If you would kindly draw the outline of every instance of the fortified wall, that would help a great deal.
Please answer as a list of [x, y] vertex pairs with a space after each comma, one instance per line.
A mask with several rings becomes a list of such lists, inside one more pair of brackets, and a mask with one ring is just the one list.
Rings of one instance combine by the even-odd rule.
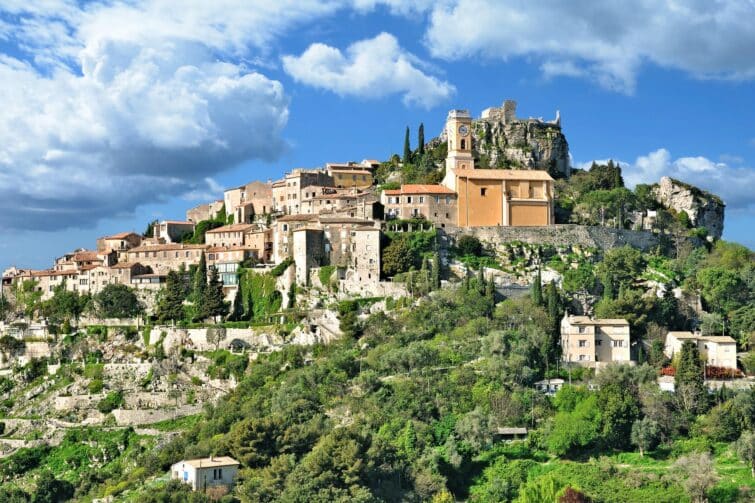
[[627, 245], [646, 251], [658, 245], [659, 240], [658, 236], [650, 232], [608, 228], [596, 226], [584, 226], [573, 224], [558, 225], [542, 227], [485, 227], [444, 229], [447, 235], [454, 239], [462, 235], [472, 235], [484, 242], [492, 243], [519, 242], [556, 246], [572, 246], [577, 245], [587, 248], [598, 248], [604, 250], [620, 247]]

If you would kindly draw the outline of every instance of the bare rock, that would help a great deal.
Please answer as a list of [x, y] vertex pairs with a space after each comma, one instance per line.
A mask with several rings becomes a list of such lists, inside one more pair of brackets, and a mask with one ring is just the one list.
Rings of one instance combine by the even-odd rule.
[[709, 236], [718, 239], [722, 236], [723, 229], [725, 204], [719, 197], [715, 195], [670, 177], [662, 177], [654, 192], [656, 200], [665, 207], [678, 213], [682, 211], [686, 212], [693, 226], [706, 228]]

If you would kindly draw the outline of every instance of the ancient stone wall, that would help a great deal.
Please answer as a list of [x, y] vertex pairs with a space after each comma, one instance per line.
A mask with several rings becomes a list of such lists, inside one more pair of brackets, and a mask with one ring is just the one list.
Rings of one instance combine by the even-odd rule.
[[518, 242], [556, 246], [571, 246], [578, 245], [588, 248], [597, 248], [606, 250], [627, 245], [644, 250], [651, 249], [659, 244], [658, 236], [649, 232], [607, 228], [605, 227], [566, 224], [543, 227], [486, 227], [446, 229], [445, 232], [453, 239], [465, 234], [473, 235], [484, 242], [491, 243]]

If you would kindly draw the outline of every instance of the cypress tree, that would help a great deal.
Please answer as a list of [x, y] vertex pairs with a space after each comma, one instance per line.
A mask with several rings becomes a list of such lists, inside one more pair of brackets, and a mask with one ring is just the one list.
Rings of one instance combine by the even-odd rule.
[[240, 321], [243, 319], [244, 313], [243, 299], [242, 282], [239, 280], [232, 307], [230, 319], [233, 321]]
[[609, 273], [604, 280], [604, 285], [603, 298], [610, 300], [614, 300], [615, 296], [615, 289], [613, 276]]
[[558, 332], [561, 310], [558, 289], [554, 281], [552, 281], [546, 285], [545, 292], [545, 303], [546, 307], [552, 327], [552, 335], [554, 335]]
[[542, 286], [541, 271], [539, 267], [532, 286], [531, 293], [533, 302], [537, 305], [542, 306], [544, 302], [542, 290]]
[[405, 133], [403, 153], [403, 162], [405, 165], [410, 163], [411, 161], [410, 135], [410, 131], [407, 125]]
[[223, 285], [221, 281], [216, 267], [210, 267], [209, 283], [205, 289], [201, 305], [200, 311], [207, 316], [217, 317], [226, 315], [228, 312], [228, 307], [224, 300]]
[[207, 273], [206, 258], [204, 252], [202, 252], [199, 263], [195, 271], [193, 281], [193, 297], [195, 303], [199, 303], [203, 300], [204, 293], [207, 287]]
[[705, 388], [703, 372], [703, 366], [697, 346], [693, 341], [685, 341], [682, 345], [677, 366], [675, 370], [675, 391], [676, 397], [682, 410], [691, 414], [697, 414], [704, 411], [706, 403], [707, 392]]
[[419, 125], [418, 136], [418, 148], [419, 156], [421, 157], [425, 152], [424, 126], [423, 122]]
[[435, 290], [439, 289], [441, 284], [440, 279], [440, 261], [439, 254], [436, 252], [433, 257], [431, 272], [431, 276], [432, 288]]

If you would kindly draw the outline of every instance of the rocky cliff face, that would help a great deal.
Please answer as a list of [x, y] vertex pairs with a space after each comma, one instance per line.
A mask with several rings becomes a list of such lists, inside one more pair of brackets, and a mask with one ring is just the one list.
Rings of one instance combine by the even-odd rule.
[[[569, 176], [570, 170], [568, 143], [562, 131], [558, 112], [555, 120], [546, 121], [541, 118], [530, 118], [524, 119], [516, 117], [516, 102], [507, 99], [500, 108], [493, 107], [484, 110], [481, 117], [472, 121], [473, 147], [477, 168], [536, 169], [547, 170], [552, 176]], [[430, 141], [429, 148], [446, 141], [445, 130], [440, 137]]]
[[665, 207], [678, 213], [682, 211], [686, 212], [693, 226], [706, 228], [709, 236], [717, 239], [721, 237], [723, 229], [725, 203], [719, 197], [677, 180], [667, 177], [662, 177], [659, 184], [654, 189], [655, 199]]
[[493, 167], [546, 170], [553, 175], [569, 175], [569, 158], [568, 143], [557, 122], [545, 122], [535, 119], [516, 119], [507, 123], [496, 118], [484, 118], [473, 121], [474, 148], [478, 157], [480, 167]]

